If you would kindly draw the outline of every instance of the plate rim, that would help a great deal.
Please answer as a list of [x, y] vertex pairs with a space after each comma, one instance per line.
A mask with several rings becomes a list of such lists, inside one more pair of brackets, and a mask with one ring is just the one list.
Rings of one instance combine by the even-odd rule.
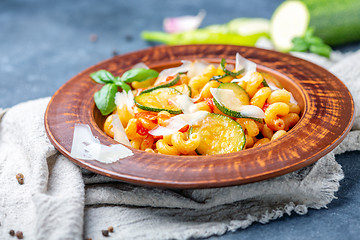
[[[230, 186], [259, 181], [282, 175], [304, 167], [313, 163], [334, 149], [346, 136], [350, 130], [354, 120], [354, 105], [353, 98], [343, 82], [323, 68], [315, 64], [299, 58], [286, 54], [258, 48], [250, 47], [227, 45], [182, 45], [178, 46], [158, 46], [144, 49], [107, 59], [96, 64], [84, 70], [73, 77], [64, 84], [58, 89], [50, 100], [45, 113], [44, 119], [46, 132], [53, 145], [63, 154], [76, 164], [91, 171], [123, 181], [143, 185], [173, 188], [202, 188]], [[293, 59], [301, 63], [312, 66], [319, 70], [319, 69], [336, 81], [342, 85], [342, 89], [345, 89], [350, 97], [351, 109], [350, 120], [339, 136], [333, 139], [333, 142], [320, 152], [308, 157], [307, 161], [297, 162], [296, 164], [283, 166], [283, 168], [257, 174], [250, 177], [240, 177], [230, 180], [222, 180], [215, 177], [211, 181], [207, 179], [203, 181], [177, 181], [171, 180], [166, 181], [153, 178], [147, 178], [134, 176], [130, 174], [122, 174], [99, 167], [99, 164], [91, 164], [97, 161], [87, 161], [71, 158], [69, 151], [58, 142], [49, 123], [49, 115], [53, 104], [57, 97], [69, 83], [81, 76], [105, 64], [111, 63], [115, 59], [119, 59], [126, 58], [133, 55], [146, 55], [146, 53], [159, 51], [162, 52], [171, 52], [171, 49], [182, 48], [205, 48], [214, 48], [225, 49], [229, 48], [233, 50], [236, 49], [244, 51], [252, 51], [269, 52], [278, 56]], [[180, 156], [184, 159], [198, 158], [211, 158], [211, 156]], [[94, 134], [94, 125], [92, 129], [93, 134], [103, 140], [104, 136], [108, 138], [103, 132], [100, 136], [96, 130]], [[232, 153], [230, 154], [216, 155], [217, 157], [226, 156], [234, 156], [239, 153]], [[107, 139], [107, 143], [115, 143], [114, 140]], [[165, 156], [169, 158], [175, 158], [171, 156]], [[138, 149], [134, 152], [140, 152]], [[304, 108], [304, 113], [307, 111]]]

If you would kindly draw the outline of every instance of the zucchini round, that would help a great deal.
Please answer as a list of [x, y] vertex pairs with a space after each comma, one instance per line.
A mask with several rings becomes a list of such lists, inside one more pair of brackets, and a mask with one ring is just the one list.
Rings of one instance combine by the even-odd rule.
[[209, 113], [204, 119], [198, 122], [190, 128], [190, 135], [194, 133], [198, 133], [201, 138], [201, 142], [199, 146], [196, 150], [197, 153], [201, 155], [209, 155], [229, 153], [241, 151], [245, 147], [246, 140], [244, 132], [240, 124], [228, 117], [223, 115], [213, 113]]
[[241, 113], [238, 111], [236, 111], [236, 107], [240, 107], [242, 105], [249, 105], [250, 103], [250, 98], [246, 91], [236, 83], [221, 83], [218, 88], [218, 89], [225, 90], [229, 90], [233, 92], [233, 94], [228, 94], [232, 92], [224, 91], [219, 91], [219, 93], [213, 94], [214, 99], [213, 100], [215, 105], [220, 111], [229, 116], [234, 117], [242, 117]]
[[191, 88], [186, 84], [180, 84], [182, 85], [177, 85], [170, 88], [173, 88], [177, 90], [183, 94], [188, 96], [191, 97]]
[[154, 90], [162, 88], [168, 88], [172, 86], [173, 86], [179, 82], [180, 78], [179, 73], [174, 79], [169, 82], [165, 83], [166, 84], [159, 85], [149, 89], [147, 89], [141, 92], [141, 94], [142, 94], [154, 91]]
[[[218, 88], [221, 91], [212, 92], [214, 98], [213, 100], [215, 105], [220, 111], [229, 116], [237, 118], [248, 118], [253, 119], [257, 121], [262, 122], [263, 112], [260, 108], [256, 107], [257, 106], [250, 105], [250, 98], [246, 91], [240, 86], [235, 83], [221, 83]], [[249, 115], [249, 109], [251, 113]]]
[[178, 95], [182, 95], [180, 92], [175, 89], [171, 88], [159, 88], [145, 93], [143, 92], [139, 95], [134, 98], [134, 101], [137, 107], [144, 110], [156, 112], [165, 111], [167, 111], [172, 114], [178, 114], [182, 113], [182, 109], [177, 106], [170, 101], [168, 101]]
[[249, 105], [250, 103], [250, 98], [248, 94], [242, 87], [235, 83], [221, 83], [218, 88], [221, 89], [223, 89], [232, 90], [237, 98], [239, 99], [242, 105]]

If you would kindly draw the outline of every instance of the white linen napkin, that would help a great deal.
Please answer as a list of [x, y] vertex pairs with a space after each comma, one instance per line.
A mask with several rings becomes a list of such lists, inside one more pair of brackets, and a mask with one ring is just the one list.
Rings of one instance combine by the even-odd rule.
[[[264, 223], [290, 213], [306, 214], [308, 208], [321, 209], [334, 199], [334, 193], [338, 190], [339, 182], [343, 177], [341, 167], [335, 160], [335, 155], [347, 151], [360, 150], [360, 117], [357, 111], [354, 127], [345, 140], [333, 151], [314, 164], [292, 173], [265, 181], [233, 187], [193, 190], [172, 190], [137, 186], [121, 182], [80, 169], [56, 151], [46, 136], [43, 123], [44, 111], [50, 98], [45, 98], [20, 104], [8, 110], [0, 110], [0, 239], [10, 239], [9, 230], [22, 231], [25, 239], [81, 239], [85, 238], [100, 239], [104, 230], [113, 225], [114, 232], [108, 234], [115, 239], [187, 239], [221, 234], [250, 226], [255, 221]], [[358, 109], [360, 102], [360, 83], [357, 79], [360, 74], [360, 50], [333, 65], [329, 70], [338, 76], [348, 87], [352, 93]], [[19, 173], [24, 174], [24, 184], [20, 185], [15, 176]], [[329, 66], [332, 62], [325, 62]]]

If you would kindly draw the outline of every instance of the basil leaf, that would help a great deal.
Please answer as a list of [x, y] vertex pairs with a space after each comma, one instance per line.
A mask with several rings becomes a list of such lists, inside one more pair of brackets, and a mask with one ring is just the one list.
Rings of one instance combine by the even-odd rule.
[[311, 45], [309, 51], [310, 49], [310, 52], [329, 58], [330, 58], [331, 51], [332, 51], [331, 47], [327, 46], [329, 45], [324, 44], [320, 44], [318, 45]]
[[155, 78], [160, 74], [156, 71], [151, 69], [139, 68], [135, 68], [137, 69], [132, 69], [127, 71], [122, 75], [121, 80], [124, 82], [128, 82], [126, 83], [137, 81], [137, 82], [141, 82], [150, 79]]
[[307, 52], [309, 47], [309, 45], [305, 43], [297, 43], [296, 45], [295, 43], [290, 51], [299, 52]]
[[101, 84], [110, 83], [114, 81], [115, 77], [109, 72], [105, 70], [100, 70], [96, 72], [90, 74], [90, 77], [96, 82]]
[[299, 37], [296, 37], [292, 39], [293, 46], [291, 50], [290, 51], [300, 52], [304, 52], [308, 51], [309, 45], [304, 39]]
[[115, 95], [118, 91], [117, 87], [116, 85], [112, 83], [108, 83], [102, 87], [100, 91], [96, 92], [94, 95], [94, 100], [97, 107], [104, 116], [109, 114], [116, 108], [115, 99]]
[[131, 90], [131, 87], [120, 79], [120, 77], [116, 77], [114, 83], [115, 84], [121, 88], [125, 91], [127, 92]]
[[307, 41], [314, 36], [314, 29], [312, 28], [308, 28], [305, 33], [303, 37], [305, 41]]
[[293, 46], [291, 50], [290, 51], [302, 52], [306, 52], [308, 51], [316, 54], [322, 56], [329, 58], [332, 50], [330, 46], [326, 45], [320, 37], [314, 36], [314, 30], [313, 28], [309, 28], [306, 32], [304, 36], [305, 37], [296, 37], [292, 39]]
[[318, 37], [314, 36], [310, 37], [312, 38], [307, 39], [307, 43], [311, 45], [319, 45], [324, 44], [322, 39]]

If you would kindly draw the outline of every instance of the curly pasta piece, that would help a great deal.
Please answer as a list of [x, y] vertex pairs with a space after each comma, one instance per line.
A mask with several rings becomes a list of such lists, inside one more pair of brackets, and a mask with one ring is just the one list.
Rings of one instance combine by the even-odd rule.
[[289, 107], [286, 103], [280, 102], [275, 102], [277, 103], [270, 104], [268, 108], [266, 109], [265, 114], [265, 122], [269, 128], [276, 131], [280, 130], [284, 130], [285, 126], [284, 120], [279, 117], [284, 116], [289, 113]]
[[212, 112], [211, 108], [208, 105], [205, 101], [203, 101], [201, 102], [195, 103], [194, 106], [193, 111], [203, 111]]
[[264, 124], [262, 129], [261, 130], [262, 135], [266, 138], [271, 139], [273, 135], [273, 130], [269, 128], [266, 124]]
[[106, 119], [104, 125], [104, 132], [109, 136], [113, 138], [114, 138], [114, 134], [112, 122], [113, 120], [113, 115], [109, 115]]
[[188, 84], [189, 80], [190, 80], [188, 76], [184, 74], [181, 74], [180, 77], [180, 81], [179, 79], [180, 84]]
[[251, 74], [250, 77], [249, 81], [246, 86], [246, 91], [250, 97], [251, 98], [253, 97], [258, 90], [258, 89], [262, 83], [263, 79], [263, 77], [259, 72], [255, 72]]
[[191, 89], [192, 93], [192, 96], [197, 97], [201, 91], [201, 89], [205, 86], [208, 81], [209, 83], [210, 78], [213, 77], [216, 71], [215, 67], [212, 65], [210, 65], [206, 67], [202, 74], [198, 75], [195, 76], [190, 79], [188, 84]]
[[149, 133], [142, 141], [141, 144], [140, 149], [143, 150], [150, 148], [152, 148], [153, 145], [155, 141], [153, 137], [153, 135], [152, 137]]
[[129, 122], [126, 128], [125, 127], [125, 132], [129, 140], [134, 140], [141, 139], [144, 137], [137, 133], [137, 126], [138, 120], [135, 118], [131, 118]]
[[172, 145], [171, 138], [172, 138], [172, 134], [168, 134], [170, 135], [164, 135], [163, 138], [164, 142], [169, 145]]
[[204, 75], [209, 78], [209, 79], [215, 75], [217, 70], [214, 65], [211, 64], [207, 66], [204, 70], [203, 75]]
[[292, 127], [298, 122], [300, 118], [298, 114], [294, 113], [290, 113], [286, 115], [281, 118], [284, 121], [285, 125], [284, 130], [287, 131]]
[[246, 89], [247, 83], [248, 82], [244, 80], [240, 80], [237, 84], [244, 89]]
[[201, 139], [199, 134], [195, 133], [191, 134], [189, 139], [187, 140], [185, 140], [183, 133], [179, 132], [175, 132], [177, 133], [172, 134], [171, 141], [173, 146], [179, 151], [183, 154], [188, 154], [188, 153], [193, 151], [199, 146], [200, 142]]
[[259, 89], [251, 99], [250, 102], [251, 105], [254, 105], [260, 108], [264, 108], [263, 107], [266, 101], [271, 94], [271, 89], [268, 87], [264, 87], [260, 89]]
[[205, 99], [206, 98], [211, 98], [212, 96], [211, 91], [210, 93], [210, 88], [217, 88], [220, 84], [219, 82], [215, 81], [212, 80], [212, 81], [207, 82], [203, 88], [202, 89], [200, 93], [199, 100], [201, 101]]
[[258, 140], [254, 145], [253, 147], [257, 147], [261, 145], [263, 145], [271, 141], [269, 140], [271, 139], [265, 138], [261, 138], [263, 139]]
[[289, 103], [291, 97], [291, 93], [284, 89], [278, 89], [280, 90], [276, 90], [271, 93], [267, 100], [267, 102], [271, 104], [274, 103], [278, 102]]
[[198, 75], [196, 76], [195, 76], [189, 80], [189, 86], [191, 89], [193, 97], [194, 96], [198, 96], [201, 90], [209, 80], [211, 78], [209, 78], [204, 75]]
[[157, 116], [158, 124], [159, 125], [164, 127], [167, 126], [167, 120], [171, 118], [171, 114], [169, 112], [165, 111], [160, 111]]
[[168, 145], [163, 139], [161, 139], [156, 142], [156, 149], [157, 149], [159, 153], [163, 154], [174, 155], [180, 155], [180, 151], [178, 151], [176, 147]]
[[301, 111], [300, 106], [298, 104], [292, 103], [288, 103], [289, 107], [289, 113], [295, 113], [299, 115]]
[[[235, 78], [231, 76], [227, 76], [225, 77], [220, 79], [220, 81], [224, 83], [229, 82], [230, 82]], [[225, 73], [222, 69], [221, 65], [219, 64], [218, 68], [216, 70], [216, 74], [215, 72], [214, 76], [219, 75], [224, 75]]]
[[245, 135], [246, 139], [246, 143], [245, 148], [247, 149], [253, 147], [253, 146], [255, 142], [253, 138], [254, 137], [248, 136], [250, 135]]
[[140, 138], [132, 140], [131, 139], [130, 143], [132, 147], [136, 149], [140, 149], [141, 143], [142, 143], [142, 139]]
[[237, 118], [236, 121], [237, 122], [241, 125], [246, 134], [252, 137], [258, 135], [260, 131], [257, 125], [254, 120], [246, 118]]
[[150, 130], [155, 128], [156, 126], [157, 128], [157, 124], [156, 124], [150, 120], [142, 117], [139, 117], [137, 118], [139, 122], [140, 122], [143, 127]]
[[255, 123], [259, 129], [260, 133], [262, 131], [264, 127], [264, 123], [262, 122], [255, 121]]
[[151, 148], [147, 148], [143, 151], [150, 153], [157, 153]]
[[157, 78], [151, 78], [153, 79], [149, 79], [141, 82], [135, 81], [131, 83], [131, 86], [135, 89], [141, 88], [145, 88], [149, 87], [154, 84], [154, 83], [156, 79]]
[[286, 135], [286, 131], [284, 130], [280, 130], [276, 132], [275, 132], [271, 139], [271, 141], [272, 141], [284, 135], [285, 133]]
[[117, 108], [117, 113], [122, 124], [124, 128], [128, 125], [129, 120], [133, 118], [134, 116], [133, 114], [129, 112], [128, 107], [125, 105], [124, 104], [121, 108]]
[[219, 63], [218, 67], [217, 67], [215, 72], [214, 75], [224, 75], [225, 73], [222, 69], [221, 65]]

